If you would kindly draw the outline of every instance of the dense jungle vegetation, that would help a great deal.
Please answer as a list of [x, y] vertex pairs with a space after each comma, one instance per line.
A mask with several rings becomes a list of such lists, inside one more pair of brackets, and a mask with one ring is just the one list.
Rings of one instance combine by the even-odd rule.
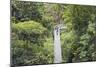
[[11, 59], [12, 57], [11, 61], [12, 65], [25, 65], [44, 64], [52, 64], [54, 61], [54, 42], [53, 30], [55, 25], [62, 22], [67, 28], [67, 30], [63, 32], [62, 31], [60, 35], [61, 37], [62, 58], [62, 63], [69, 63], [78, 62], [95, 61], [96, 59], [96, 6], [82, 5], [67, 4], [43, 3], [31, 2], [17, 1], [12, 0], [11, 3]]

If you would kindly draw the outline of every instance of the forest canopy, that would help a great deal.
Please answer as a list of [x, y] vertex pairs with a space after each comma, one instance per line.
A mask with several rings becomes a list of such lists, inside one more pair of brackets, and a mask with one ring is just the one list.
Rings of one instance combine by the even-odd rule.
[[11, 3], [11, 59], [12, 65], [17, 65], [17, 66], [21, 65], [21, 66], [25, 65], [44, 64], [50, 64], [54, 63], [54, 44], [53, 46], [54, 40], [54, 36], [53, 34], [54, 26], [60, 23], [64, 24], [65, 27], [67, 27], [67, 31], [66, 29], [65, 31], [60, 33], [61, 40], [62, 56], [62, 63], [69, 63], [78, 62], [95, 61], [96, 59], [96, 6], [82, 5], [66, 4], [48, 3], [31, 2], [17, 1], [12, 0]]

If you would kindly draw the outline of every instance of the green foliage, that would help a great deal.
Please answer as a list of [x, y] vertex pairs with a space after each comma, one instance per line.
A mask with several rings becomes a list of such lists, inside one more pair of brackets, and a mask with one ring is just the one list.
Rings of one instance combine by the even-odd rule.
[[94, 6], [73, 5], [59, 4], [42, 3], [38, 3], [15, 1], [11, 1], [12, 5], [12, 9], [11, 26], [11, 30], [12, 28], [11, 35], [11, 48], [12, 54], [11, 52], [12, 61], [12, 65], [24, 65], [43, 64], [49, 64], [53, 63], [54, 59], [53, 38], [53, 29], [55, 25], [60, 23], [65, 24], [63, 25], [68, 29], [63, 32], [61, 32], [61, 36], [62, 60], [63, 63], [67, 63], [87, 61], [95, 61], [96, 59], [96, 7]]
[[[68, 29], [67, 34], [63, 33], [67, 36], [64, 37], [64, 36], [61, 37], [66, 39], [64, 39], [63, 48], [64, 49], [63, 52], [66, 54], [65, 55], [62, 55], [66, 58], [65, 61], [66, 62], [71, 62], [69, 61], [73, 62], [88, 61], [94, 61], [97, 59], [93, 59], [96, 57], [92, 55], [96, 55], [95, 52], [96, 54], [95, 50], [96, 50], [95, 46], [96, 42], [95, 44], [96, 40], [95, 42], [96, 37], [95, 30], [95, 22], [96, 24], [95, 15], [95, 7], [93, 6], [94, 7], [88, 6], [84, 6], [72, 5], [74, 6], [70, 5], [66, 8], [65, 7], [65, 11], [68, 11], [64, 13], [63, 17], [65, 22], [68, 27]], [[69, 49], [68, 46], [65, 47], [65, 46], [66, 44], [68, 45], [71, 45]], [[70, 54], [71, 57], [70, 58], [67, 54]], [[65, 51], [67, 52], [65, 53], [64, 50]], [[66, 59], [68, 58], [69, 58], [71, 59]], [[65, 44], [64, 43], [67, 43]], [[68, 51], [69, 50], [71, 51]]]
[[[30, 42], [26, 43], [25, 41], [21, 40], [11, 40], [13, 41], [12, 44], [12, 49], [11, 50], [13, 51], [12, 55], [13, 53], [12, 57], [13, 61], [12, 59], [12, 64], [17, 65], [26, 65], [39, 64], [45, 64], [53, 62], [52, 61], [52, 59], [51, 54], [47, 54], [52, 52], [50, 51], [48, 51], [48, 49], [42, 46], [37, 46], [37, 44], [31, 43]], [[49, 62], [48, 60], [49, 58]]]
[[24, 22], [20, 22], [16, 24], [14, 23], [13, 22], [12, 26], [14, 30], [15, 31], [19, 33], [19, 32], [21, 33], [34, 34], [32, 33], [37, 34], [43, 34], [44, 31], [46, 31], [46, 27], [45, 29], [40, 23], [33, 21], [26, 21]]
[[39, 21], [41, 18], [41, 16], [39, 12], [38, 11], [38, 6], [41, 6], [41, 4], [35, 3], [30, 2], [18, 1], [11, 0], [12, 6], [11, 4], [12, 8], [12, 16], [16, 17], [17, 20], [21, 21], [32, 20]]
[[[47, 33], [46, 32], [46, 28], [43, 27], [40, 23], [33, 21], [26, 21], [24, 22], [12, 23], [12, 31], [17, 34], [19, 39], [30, 41], [36, 43], [34, 42], [38, 43], [36, 42], [40, 43], [45, 40], [45, 38], [43, 34]], [[27, 37], [26, 38], [26, 36], [27, 36]], [[43, 38], [43, 39], [42, 40], [42, 38]]]

